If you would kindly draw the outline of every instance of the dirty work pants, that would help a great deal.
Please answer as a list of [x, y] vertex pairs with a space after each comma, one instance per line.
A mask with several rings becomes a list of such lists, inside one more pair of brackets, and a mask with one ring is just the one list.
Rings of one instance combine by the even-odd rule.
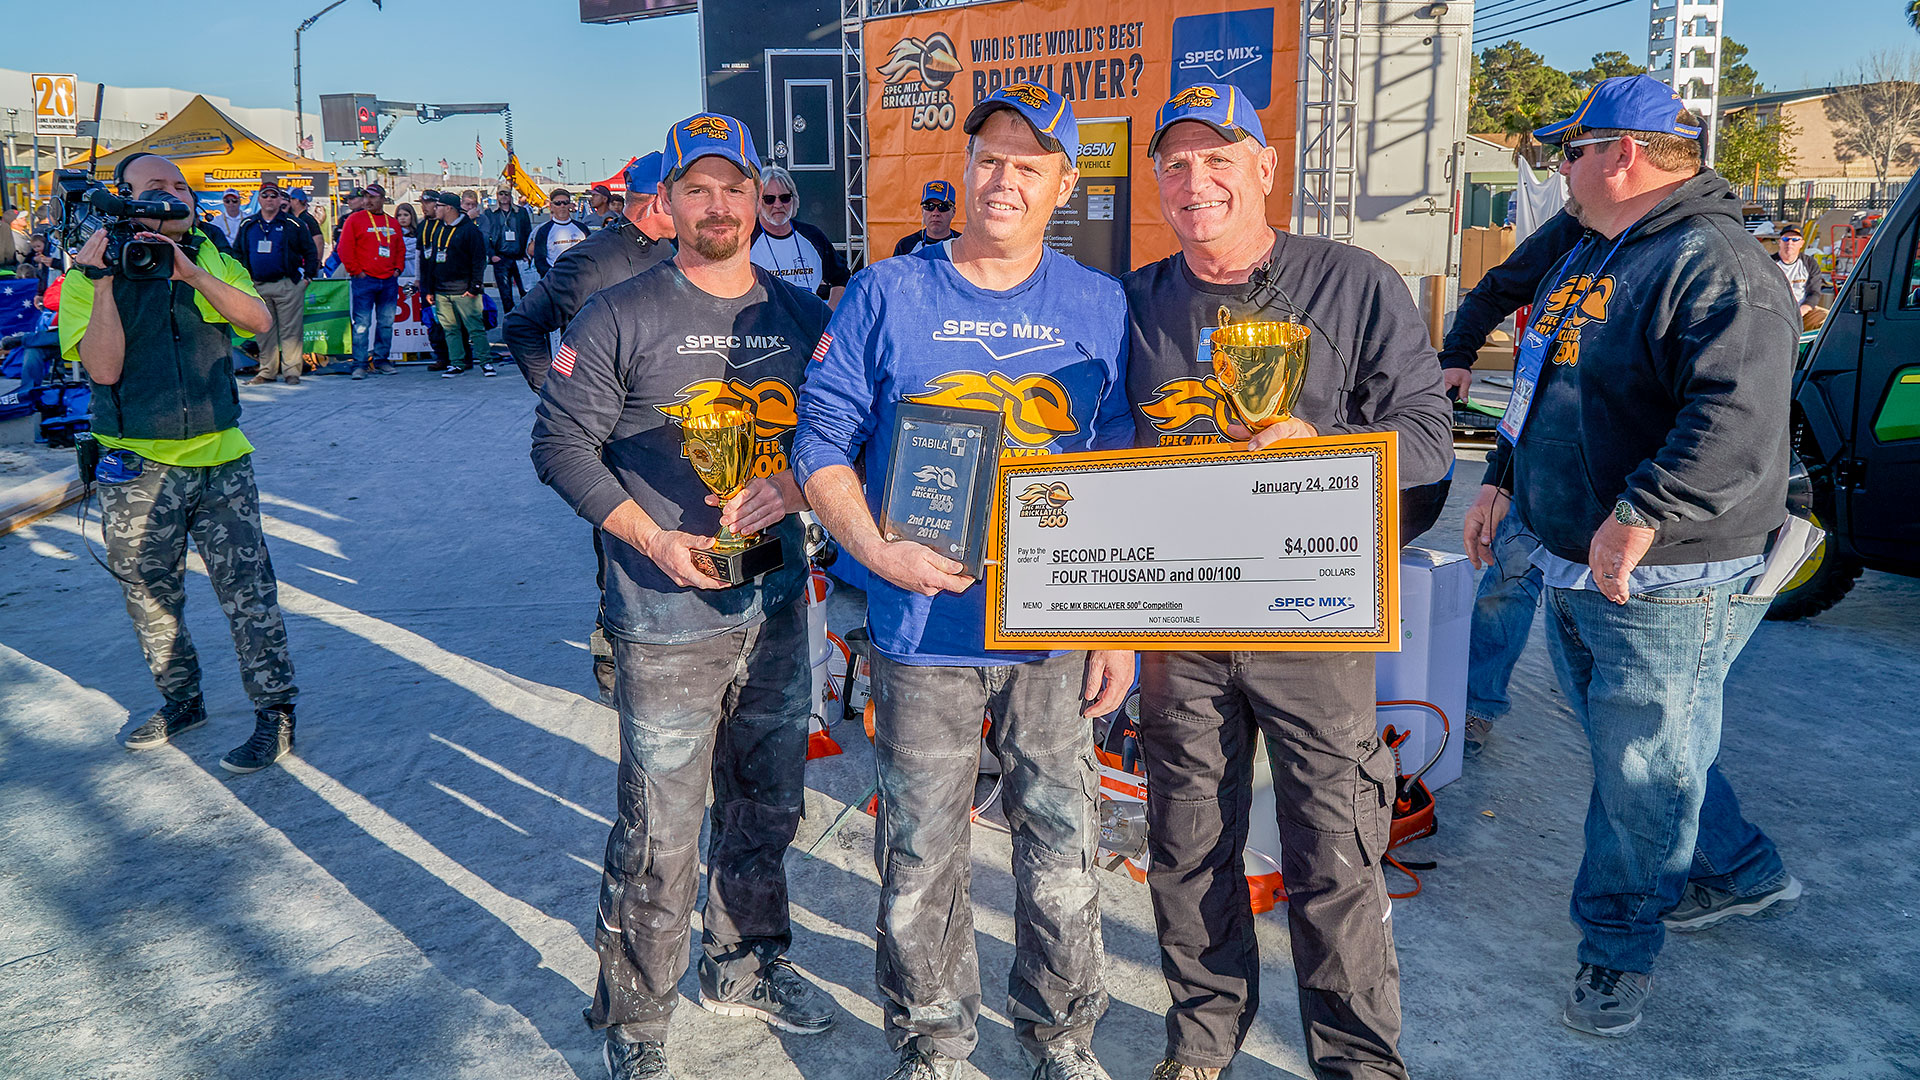
[[266, 548], [250, 455], [211, 467], [168, 466], [118, 449], [121, 461], [142, 462], [138, 477], [99, 485], [107, 565], [122, 585], [126, 606], [158, 690], [170, 701], [185, 701], [201, 694], [201, 669], [184, 623], [186, 557], [189, 537], [199, 551], [232, 635], [245, 688], [255, 708], [288, 704], [297, 697], [284, 622], [277, 601], [277, 582]]
[[618, 817], [608, 839], [595, 940], [600, 977], [587, 1022], [627, 1042], [664, 1041], [688, 958], [690, 923], [697, 892], [701, 825], [711, 779], [714, 811], [706, 855], [708, 893], [703, 915], [701, 985], [709, 993], [731, 995], [792, 944], [784, 855], [796, 833], [802, 808], [810, 684], [806, 618], [798, 601], [752, 624], [688, 645], [641, 644], [612, 638], [622, 750], [618, 770]]
[[1243, 1042], [1259, 1005], [1260, 962], [1242, 856], [1248, 837], [1256, 733], [1264, 737], [1272, 764], [1291, 945], [1309, 1062], [1318, 1080], [1401, 1080], [1408, 1075], [1396, 1049], [1401, 1027], [1399, 973], [1381, 861], [1389, 840], [1395, 780], [1394, 760], [1375, 730], [1373, 657], [1362, 653], [1148, 653], [1144, 653], [1138, 730], [1148, 789], [1149, 884], [1161, 947], [1161, 964], [1174, 1002], [1167, 1016], [1167, 1057], [1198, 1068], [1225, 1067]]
[[464, 368], [487, 359], [489, 347], [484, 319], [484, 302], [482, 296], [463, 293], [435, 294], [433, 306], [436, 320], [446, 337], [451, 366]]
[[1665, 938], [1661, 916], [1679, 904], [1689, 879], [1742, 896], [1762, 895], [1782, 885], [1788, 876], [1774, 842], [1744, 818], [1732, 788], [1718, 768], [1724, 685], [1730, 667], [1760, 623], [1771, 600], [1740, 592], [1747, 579], [1711, 586], [1685, 586], [1633, 594], [1619, 606], [1594, 589], [1547, 589], [1549, 645], [1562, 689], [1589, 739], [1594, 779], [1585, 825], [1585, 851], [1572, 891], [1571, 918], [1582, 934], [1578, 961], [1619, 970], [1649, 973]]
[[285, 278], [280, 280], [255, 283], [256, 291], [268, 308], [272, 319], [272, 329], [258, 340], [259, 358], [259, 376], [271, 379], [287, 375], [298, 376], [302, 374], [304, 303], [307, 286], [305, 282], [294, 278]]
[[1032, 1055], [1063, 1039], [1089, 1045], [1093, 1026], [1106, 1009], [1095, 858], [1097, 775], [1090, 720], [1079, 716], [1086, 654], [1075, 652], [1025, 664], [983, 667], [912, 666], [877, 655], [874, 660], [875, 750], [880, 800], [875, 847], [881, 882], [876, 971], [889, 1046], [897, 1051], [912, 1043], [955, 1059], [966, 1059], [977, 1042], [976, 1022], [982, 998], [970, 903], [970, 813], [979, 760], [983, 716], [992, 721], [987, 741], [1003, 767], [1002, 805], [1013, 835], [1015, 958], [1008, 977], [1008, 1011], [1017, 1039]]

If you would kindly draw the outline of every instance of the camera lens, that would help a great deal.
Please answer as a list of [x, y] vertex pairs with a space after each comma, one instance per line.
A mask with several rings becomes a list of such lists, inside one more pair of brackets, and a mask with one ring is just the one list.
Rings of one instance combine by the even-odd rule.
[[132, 276], [144, 276], [152, 273], [156, 265], [156, 253], [150, 244], [138, 242], [128, 242], [123, 249], [123, 267]]

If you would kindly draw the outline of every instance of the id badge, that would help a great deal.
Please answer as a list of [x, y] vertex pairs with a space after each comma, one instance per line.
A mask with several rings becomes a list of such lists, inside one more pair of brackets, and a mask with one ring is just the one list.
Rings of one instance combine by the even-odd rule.
[[1531, 325], [1523, 336], [1514, 371], [1512, 392], [1498, 429], [1510, 443], [1517, 445], [1528, 416], [1547, 355], [1554, 340]]
[[514, 230], [508, 229], [503, 233], [503, 239], [508, 242], [514, 241], [516, 238], [516, 234]]
[[273, 248], [272, 241], [267, 239], [263, 239], [256, 242], [256, 252], [260, 254], [270, 254]]
[[434, 257], [434, 261], [441, 263], [446, 262], [447, 252], [444, 250], [440, 250], [435, 253]]
[[381, 246], [377, 249], [379, 257], [390, 257], [390, 248], [386, 246]]

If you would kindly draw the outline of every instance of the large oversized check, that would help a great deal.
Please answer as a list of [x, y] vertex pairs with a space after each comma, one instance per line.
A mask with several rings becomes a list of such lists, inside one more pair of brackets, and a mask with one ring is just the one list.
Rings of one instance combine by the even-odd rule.
[[1396, 436], [1389, 432], [1302, 440], [1254, 454], [1232, 444], [1002, 459], [996, 483], [989, 547], [987, 644], [989, 648], [1098, 648], [1238, 650], [1395, 650], [1398, 640]]

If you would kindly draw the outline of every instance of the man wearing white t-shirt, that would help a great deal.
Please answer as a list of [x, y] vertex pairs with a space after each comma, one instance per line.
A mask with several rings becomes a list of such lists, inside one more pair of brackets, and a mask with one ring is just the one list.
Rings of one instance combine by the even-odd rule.
[[532, 237], [530, 253], [538, 273], [542, 278], [549, 272], [554, 262], [572, 246], [586, 239], [590, 231], [572, 216], [573, 201], [570, 193], [561, 187], [551, 191], [548, 207], [551, 220], [541, 224]]
[[844, 260], [821, 229], [796, 219], [797, 184], [785, 168], [773, 166], [764, 168], [761, 201], [751, 252], [751, 261], [787, 283], [812, 292], [836, 306], [849, 276]]

